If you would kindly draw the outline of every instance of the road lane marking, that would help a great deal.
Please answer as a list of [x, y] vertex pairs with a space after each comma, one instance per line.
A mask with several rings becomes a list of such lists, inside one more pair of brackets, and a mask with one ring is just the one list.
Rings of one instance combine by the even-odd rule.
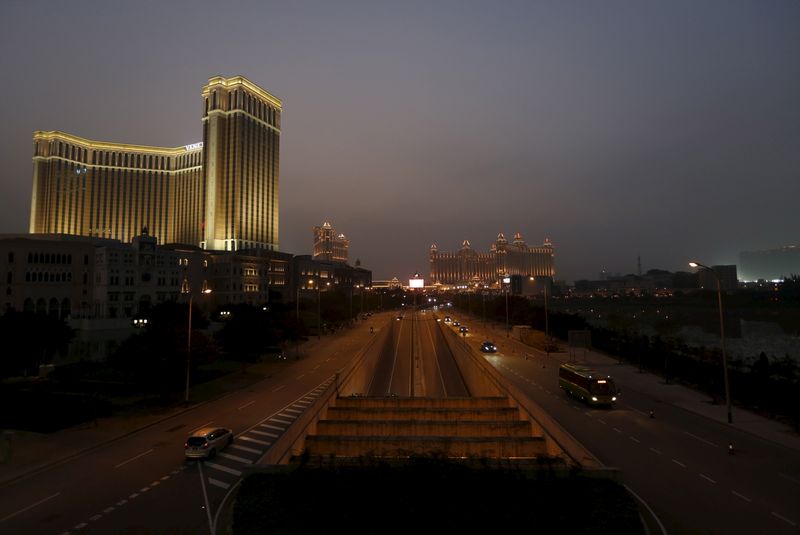
[[622, 433], [622, 431], [615, 427], [612, 427], [613, 430], [618, 433]]
[[115, 510], [115, 507], [113, 506], [107, 507], [109, 508], [104, 509], [103, 513], [106, 514], [107, 514]]
[[89, 519], [92, 522], [99, 520], [102, 516], [102, 514], [97, 514], [93, 516]]
[[602, 424], [606, 424], [606, 422], [602, 419], [598, 418], [597, 421]]
[[238, 438], [241, 440], [244, 440], [266, 446], [270, 446], [272, 442], [268, 442], [252, 438], [246, 436], [242, 436]]
[[116, 503], [116, 506], [120, 507], [125, 504], [126, 504], [128, 500], [127, 499], [123, 499]]
[[675, 459], [672, 459], [672, 462], [684, 468], [686, 468], [686, 465]]
[[326, 359], [325, 362], [328, 362], [332, 359], [330, 357]]
[[284, 386], [286, 385], [281, 385], [272, 390], [273, 393], [278, 391], [286, 387]]
[[288, 426], [292, 424], [292, 422], [290, 421], [281, 420], [277, 418], [270, 418], [269, 421], [270, 421], [283, 424]]
[[651, 451], [659, 455], [663, 454], [662, 453], [661, 451], [651, 447], [652, 448], [649, 448]]
[[771, 512], [772, 515], [781, 520], [787, 523], [793, 527], [797, 527], [797, 524], [791, 520], [781, 515], [776, 512]]
[[261, 450], [250, 448], [238, 444], [234, 444], [230, 447], [236, 449], [243, 451], [249, 452], [250, 453], [261, 454]]
[[663, 535], [667, 535], [667, 531], [655, 513], [645, 501], [629, 487], [623, 483], [624, 488], [631, 494], [641, 503], [643, 504], [652, 517], [656, 522], [660, 529]]
[[150, 488], [149, 487], [145, 487], [139, 490], [140, 493], [144, 493], [150, 490]]
[[165, 480], [169, 479], [170, 475], [166, 475], [160, 478], [161, 481], [165, 481]]
[[130, 495], [129, 495], [128, 499], [134, 499], [139, 496], [139, 493], [134, 493]]
[[241, 476], [242, 472], [238, 470], [222, 465], [214, 463], [211, 463], [206, 461], [205, 464], [206, 467], [214, 469], [228, 473], [237, 476]]
[[714, 484], [716, 484], [716, 481], [713, 479], [709, 477], [704, 474], [700, 473], [699, 476]]
[[216, 486], [224, 489], [228, 489], [230, 486], [229, 484], [209, 477], [208, 480], [209, 483]]
[[266, 436], [272, 438], [277, 438], [279, 435], [272, 433], [265, 432], [256, 430], [252, 430], [249, 432], [262, 436]]
[[280, 431], [284, 431], [285, 429], [285, 427], [281, 427], [268, 424], [260, 424], [260, 427], [277, 430]]
[[74, 529], [79, 530], [85, 528], [88, 524], [84, 522], [82, 523], [80, 523], [75, 526]]
[[149, 453], [153, 452], [153, 448], [143, 453], [137, 455], [115, 466], [114, 469], [116, 469], [142, 457], [149, 454]]
[[245, 464], [254, 464], [251, 460], [224, 452], [220, 452], [218, 455], [222, 457], [236, 461]]
[[302, 374], [300, 375], [295, 379], [299, 380], [302, 379], [305, 375], [306, 374]]
[[629, 439], [637, 443], [640, 443], [640, 440], [633, 436], [629, 436]]
[[4, 522], [9, 519], [37, 506], [47, 501], [60, 495], [60, 492], [57, 493], [42, 499], [35, 503], [17, 511], [1, 519], [0, 518], [0, 523]]
[[153, 487], [158, 485], [162, 482], [158, 480], [155, 481], [150, 484], [151, 487]]
[[299, 414], [303, 412], [300, 410], [288, 408], [283, 412], [289, 412]]
[[733, 494], [741, 499], [750, 503], [753, 501], [749, 498], [737, 492], [732, 490], [732, 494]]
[[277, 415], [283, 418], [287, 418], [291, 420], [293, 420], [297, 418], [297, 416], [292, 414], [287, 414], [283, 412], [282, 412]]
[[320, 366], [321, 365], [316, 365], [312, 370], [312, 372], [317, 370]]
[[591, 413], [587, 411], [583, 413], [588, 417], [593, 417], [592, 413]]
[[237, 409], [240, 410], [241, 410], [245, 408], [254, 404], [255, 402], [255, 400], [253, 400], [241, 406]]
[[800, 480], [786, 474], [779, 472], [779, 475], [784, 478], [796, 484], [800, 484]]
[[709, 441], [698, 436], [688, 432], [689, 431], [684, 431], [685, 434], [702, 442], [712, 446], [714, 447], [718, 447], [717, 445]]

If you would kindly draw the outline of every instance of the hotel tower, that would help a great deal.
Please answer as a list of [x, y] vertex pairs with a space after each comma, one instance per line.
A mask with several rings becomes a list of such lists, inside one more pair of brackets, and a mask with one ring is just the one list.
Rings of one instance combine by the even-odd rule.
[[212, 250], [265, 249], [277, 251], [279, 243], [279, 157], [281, 101], [245, 78], [237, 75], [231, 78], [213, 77], [203, 89], [203, 141], [176, 148], [166, 148], [95, 141], [56, 131], [34, 133], [33, 179], [30, 226], [30, 233], [55, 233], [112, 238], [128, 242], [144, 228], [161, 243], [184, 243]]

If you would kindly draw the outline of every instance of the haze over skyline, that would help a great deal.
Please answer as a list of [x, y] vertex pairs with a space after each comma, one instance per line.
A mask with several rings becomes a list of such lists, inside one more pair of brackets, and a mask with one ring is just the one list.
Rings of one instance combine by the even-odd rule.
[[709, 264], [738, 262], [738, 252], [798, 243], [800, 179], [800, 4], [791, 1], [763, 3], [710, 1], [655, 4], [613, 2], [576, 4], [512, 2], [369, 3], [238, 3], [224, 7], [206, 1], [187, 4], [77, 2], [72, 4], [8, 2], [0, 27], [1, 64], [5, 77], [0, 152], [2, 158], [0, 232], [27, 232], [30, 207], [32, 136], [34, 130], [60, 130], [91, 139], [158, 146], [180, 146], [202, 139], [200, 90], [211, 75], [243, 75], [283, 100], [280, 212], [280, 250], [310, 255], [313, 226], [328, 220], [351, 240], [350, 263], [357, 258], [379, 279], [427, 272], [427, 251], [432, 242], [453, 251], [467, 238], [475, 249], [486, 250], [500, 231], [510, 238], [518, 230], [529, 244], [554, 241], [557, 279], [595, 278], [600, 271], [635, 273], [637, 254], [646, 269], [687, 270], [690, 258]]

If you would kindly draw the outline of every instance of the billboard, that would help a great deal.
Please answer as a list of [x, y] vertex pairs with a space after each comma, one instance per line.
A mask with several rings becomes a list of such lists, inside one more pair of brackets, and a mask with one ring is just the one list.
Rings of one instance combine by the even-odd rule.
[[424, 286], [424, 279], [420, 278], [412, 278], [410, 279], [409, 280], [409, 287], [413, 289], [414, 288], [423, 288]]

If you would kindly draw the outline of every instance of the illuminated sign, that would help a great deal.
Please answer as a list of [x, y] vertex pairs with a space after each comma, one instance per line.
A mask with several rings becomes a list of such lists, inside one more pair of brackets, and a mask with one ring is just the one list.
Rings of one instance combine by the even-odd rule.
[[409, 279], [409, 287], [412, 288], [423, 288], [424, 286], [424, 279], [420, 278], [413, 278]]
[[198, 149], [201, 149], [203, 146], [203, 142], [196, 142], [198, 143], [193, 143], [185, 146], [185, 150], [190, 151]]

